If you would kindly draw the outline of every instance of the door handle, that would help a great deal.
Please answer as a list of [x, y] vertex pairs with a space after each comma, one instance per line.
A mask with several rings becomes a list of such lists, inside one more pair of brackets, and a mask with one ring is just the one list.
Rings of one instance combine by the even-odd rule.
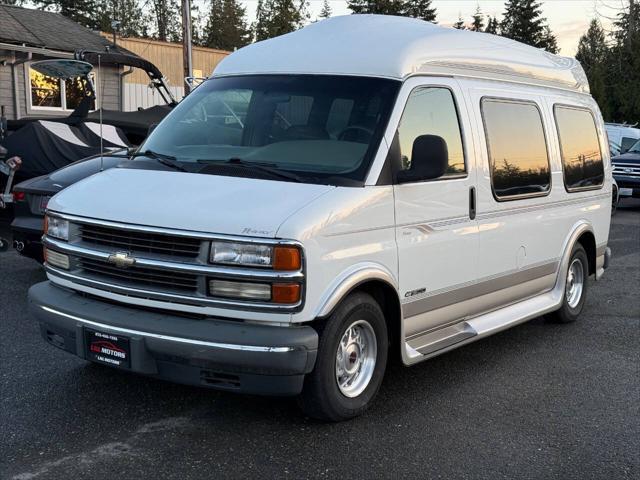
[[475, 187], [471, 186], [469, 190], [469, 218], [473, 221], [476, 217], [476, 191]]

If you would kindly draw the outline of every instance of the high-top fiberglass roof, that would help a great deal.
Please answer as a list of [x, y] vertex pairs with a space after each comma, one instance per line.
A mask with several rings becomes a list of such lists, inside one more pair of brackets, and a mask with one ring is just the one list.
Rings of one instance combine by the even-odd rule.
[[581, 66], [575, 59], [556, 55], [518, 42], [494, 35], [443, 27], [417, 19], [379, 15], [349, 15], [336, 17], [314, 23], [295, 32], [244, 47], [223, 60], [214, 71], [214, 76], [246, 74], [285, 73], [361, 75], [402, 79], [413, 74], [439, 74], [466, 75], [542, 84], [588, 92], [588, 84]]

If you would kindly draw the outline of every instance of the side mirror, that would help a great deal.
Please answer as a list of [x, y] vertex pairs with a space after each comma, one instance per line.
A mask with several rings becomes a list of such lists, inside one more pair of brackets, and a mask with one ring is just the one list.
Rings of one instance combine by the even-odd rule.
[[434, 135], [421, 135], [415, 139], [412, 147], [411, 164], [409, 169], [397, 172], [396, 179], [398, 183], [407, 183], [435, 179], [440, 177], [445, 174], [448, 166], [448, 151], [446, 142], [442, 137]]

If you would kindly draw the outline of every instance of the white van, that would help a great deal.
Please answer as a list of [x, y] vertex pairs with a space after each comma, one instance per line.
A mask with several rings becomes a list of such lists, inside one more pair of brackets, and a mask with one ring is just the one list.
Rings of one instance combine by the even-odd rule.
[[223, 60], [214, 73], [157, 126], [133, 160], [79, 182], [50, 200], [44, 240], [48, 280], [30, 288], [30, 307], [47, 342], [88, 360], [172, 381], [240, 392], [298, 396], [306, 414], [320, 419], [341, 420], [356, 416], [371, 404], [381, 384], [389, 355], [396, 353], [405, 365], [412, 365], [543, 314], [565, 323], [577, 319], [583, 308], [590, 275], [598, 279], [607, 266], [612, 176], [603, 122], [579, 63], [500, 37], [445, 28], [417, 20], [385, 16], [352, 15], [318, 22], [296, 32], [246, 47]]

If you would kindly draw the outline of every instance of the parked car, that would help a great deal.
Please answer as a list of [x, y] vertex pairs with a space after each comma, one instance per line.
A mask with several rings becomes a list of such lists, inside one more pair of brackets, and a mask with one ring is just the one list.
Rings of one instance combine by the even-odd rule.
[[48, 201], [44, 240], [47, 280], [29, 289], [30, 310], [47, 342], [72, 354], [108, 366], [181, 383], [238, 392], [297, 396], [306, 415], [332, 421], [353, 418], [371, 405], [383, 379], [389, 354], [397, 353], [405, 365], [412, 365], [544, 314], [561, 323], [575, 321], [582, 312], [592, 276], [599, 280], [608, 265], [612, 176], [603, 121], [579, 63], [501, 37], [446, 28], [415, 19], [372, 15], [352, 15], [325, 20], [288, 34], [242, 48], [220, 62], [212, 76], [187, 97], [153, 131], [139, 150], [145, 154], [66, 188]]
[[632, 125], [616, 123], [604, 123], [609, 141], [611, 157], [626, 153], [635, 142], [640, 139], [640, 130], [636, 125]]
[[611, 160], [613, 168], [613, 175], [617, 183], [620, 197], [631, 197], [640, 198], [640, 139], [628, 149], [626, 153], [613, 157]]
[[14, 218], [11, 225], [13, 240], [13, 246], [20, 254], [32, 258], [41, 263], [44, 261], [41, 239], [44, 232], [44, 216], [49, 200], [57, 193], [63, 189], [91, 175], [114, 167], [123, 161], [123, 157], [128, 153], [128, 149], [119, 149], [103, 155], [103, 159], [98, 155], [79, 160], [50, 174], [39, 176], [20, 183], [13, 188], [14, 212]]

